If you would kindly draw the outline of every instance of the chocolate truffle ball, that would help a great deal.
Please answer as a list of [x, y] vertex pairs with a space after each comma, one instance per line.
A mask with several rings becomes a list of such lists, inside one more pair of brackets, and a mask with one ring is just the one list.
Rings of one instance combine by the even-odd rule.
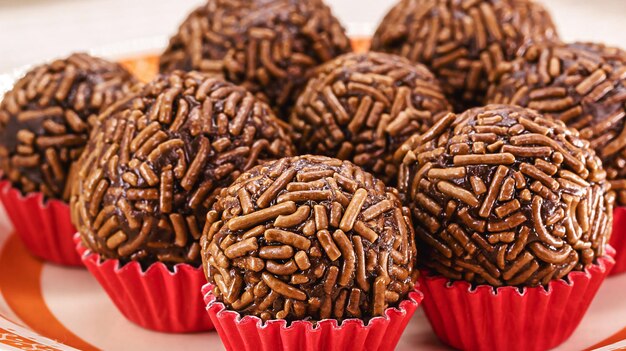
[[259, 101], [244, 89], [216, 78], [211, 78], [196, 72], [185, 73], [178, 71], [158, 77], [126, 103], [101, 115], [102, 123], [95, 130], [78, 165], [78, 180], [74, 189], [71, 204], [74, 219], [86, 247], [106, 258], [116, 258], [124, 262], [135, 260], [146, 266], [157, 261], [170, 265], [181, 263], [200, 264], [200, 247], [198, 241], [208, 211], [221, 188], [229, 185], [242, 172], [266, 160], [293, 154], [293, 147], [289, 138], [267, 105]]
[[435, 272], [454, 280], [462, 279], [477, 284], [520, 286], [547, 285], [551, 280], [563, 278], [572, 270], [580, 271], [605, 254], [605, 244], [610, 234], [614, 195], [608, 191], [609, 185], [600, 160], [575, 130], [567, 129], [563, 123], [546, 118], [532, 110], [504, 105], [489, 105], [469, 110], [460, 116], [450, 114], [421, 136], [410, 139], [401, 148], [396, 156], [402, 160], [400, 188], [406, 195], [415, 219], [421, 262]]
[[283, 159], [258, 166], [243, 174], [229, 187], [222, 191], [213, 211], [209, 212], [201, 241], [203, 262], [209, 281], [216, 286], [214, 293], [227, 307], [244, 315], [254, 315], [263, 319], [308, 320], [360, 318], [364, 320], [381, 315], [386, 308], [398, 305], [412, 291], [414, 279], [415, 251], [414, 236], [408, 209], [402, 208], [395, 191], [350, 162], [319, 156], [309, 155]]
[[491, 103], [510, 103], [532, 108], [550, 117], [561, 120], [569, 126], [580, 130], [581, 137], [588, 139], [591, 146], [602, 160], [609, 179], [618, 195], [618, 201], [622, 206], [626, 206], [626, 53], [618, 49], [606, 47], [598, 44], [575, 43], [566, 45], [538, 45], [530, 47], [521, 57], [513, 62], [500, 65], [499, 71], [493, 78], [493, 84], [489, 91], [488, 98]]
[[351, 50], [350, 42], [343, 28], [322, 0], [250, 0], [246, 1], [210, 0], [205, 4], [192, 12], [179, 29], [178, 33], [171, 39], [168, 47], [160, 59], [160, 70], [166, 72], [174, 69], [195, 70], [224, 75], [228, 80], [242, 85], [267, 101], [280, 112], [282, 117], [287, 118], [290, 109], [298, 93], [306, 83], [310, 70], [322, 63]]
[[482, 104], [488, 86], [487, 77], [500, 61], [513, 58], [517, 50], [531, 40], [540, 41], [557, 39], [557, 34], [550, 16], [543, 7], [531, 1], [525, 0], [496, 0], [474, 1], [444, 0], [402, 0], [388, 13], [379, 26], [372, 40], [372, 49], [399, 54], [408, 58], [412, 61], [426, 64], [442, 82], [444, 90], [457, 109], [463, 110], [468, 107]]
[[302, 152], [321, 154], [348, 160], [374, 173], [385, 182], [395, 181], [397, 166], [391, 162], [391, 157], [397, 148], [413, 134], [426, 131], [437, 119], [451, 109], [434, 75], [421, 64], [413, 64], [399, 56], [372, 52], [364, 54], [347, 54], [339, 57], [321, 67], [298, 99], [290, 118], [296, 144]]
[[69, 180], [72, 171], [71, 164], [79, 158], [85, 145], [95, 117], [129, 91], [135, 83], [134, 78], [119, 65], [85, 54], [74, 54], [66, 58], [38, 66], [32, 69], [22, 78], [17, 81], [12, 89], [5, 94], [0, 106], [0, 168], [5, 178], [25, 193], [40, 192], [47, 198], [69, 200]]

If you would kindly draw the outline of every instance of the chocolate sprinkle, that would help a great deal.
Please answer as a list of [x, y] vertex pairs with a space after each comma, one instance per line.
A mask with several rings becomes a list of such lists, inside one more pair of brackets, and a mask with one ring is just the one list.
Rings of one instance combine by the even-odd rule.
[[160, 59], [160, 72], [167, 72], [175, 69], [194, 70], [223, 75], [230, 81], [240, 84], [278, 109], [280, 115], [286, 119], [297, 96], [306, 83], [311, 69], [322, 63], [351, 50], [350, 43], [341, 25], [322, 0], [210, 0], [205, 4], [192, 12], [171, 39], [168, 47]]
[[418, 244], [422, 264], [447, 278], [494, 286], [528, 286], [547, 285], [551, 280], [564, 278], [571, 270], [580, 271], [605, 254], [605, 246], [611, 231], [614, 194], [608, 191], [609, 185], [600, 160], [575, 130], [567, 129], [563, 123], [546, 118], [531, 110], [505, 105], [491, 105], [472, 109], [459, 116], [450, 113], [424, 134], [409, 139], [398, 151], [395, 159], [402, 162], [399, 179], [400, 189], [406, 196], [415, 219]]
[[379, 26], [372, 40], [372, 50], [394, 53], [404, 56], [415, 62], [421, 62], [428, 66], [441, 81], [444, 89], [450, 100], [459, 111], [482, 104], [488, 86], [487, 77], [500, 62], [514, 58], [517, 51], [529, 41], [559, 40], [549, 13], [539, 4], [525, 0], [402, 0], [387, 14]]
[[146, 266], [157, 261], [170, 265], [178, 263], [200, 264], [200, 247], [198, 243], [207, 213], [221, 188], [229, 185], [241, 172], [267, 160], [293, 154], [293, 146], [282, 126], [266, 104], [259, 101], [244, 89], [216, 78], [210, 78], [198, 72], [185, 73], [179, 71], [160, 76], [135, 95], [126, 103], [101, 115], [99, 127], [95, 130], [78, 165], [78, 181], [72, 193], [72, 216], [86, 246], [104, 258], [117, 258], [124, 262], [135, 260]]
[[351, 161], [373, 173], [388, 184], [396, 179], [397, 167], [390, 161], [395, 149], [413, 134], [426, 131], [436, 120], [451, 109], [437, 81], [431, 72], [421, 64], [412, 64], [406, 59], [393, 55], [372, 52], [365, 54], [347, 54], [339, 57], [319, 68], [315, 77], [311, 79], [297, 102], [290, 119], [294, 131], [296, 144], [303, 153], [321, 154]]
[[558, 45], [536, 45], [528, 48], [520, 58], [512, 62], [501, 65], [493, 78], [493, 86], [489, 89], [488, 100], [493, 103], [509, 103], [532, 108], [549, 117], [561, 120], [569, 126], [580, 130], [581, 137], [588, 139], [592, 147], [602, 160], [613, 189], [617, 192], [619, 205], [626, 206], [626, 52], [597, 44], [575, 43]]
[[97, 114], [103, 111], [131, 90], [136, 81], [128, 72], [119, 65], [85, 54], [80, 53], [33, 68], [22, 78], [17, 81], [12, 89], [6, 93], [0, 105], [0, 168], [7, 179], [24, 193], [41, 192], [47, 198], [69, 200], [69, 180], [73, 174], [71, 164], [80, 157]]
[[415, 256], [414, 235], [408, 209], [402, 208], [395, 191], [348, 161], [310, 155], [283, 159], [256, 167], [240, 176], [234, 184], [222, 191], [213, 211], [209, 212], [201, 241], [203, 262], [209, 281], [216, 286], [214, 293], [229, 308], [246, 315], [254, 315], [263, 319], [308, 320], [359, 318], [366, 321], [375, 316], [380, 316], [386, 308], [397, 306], [413, 288]]

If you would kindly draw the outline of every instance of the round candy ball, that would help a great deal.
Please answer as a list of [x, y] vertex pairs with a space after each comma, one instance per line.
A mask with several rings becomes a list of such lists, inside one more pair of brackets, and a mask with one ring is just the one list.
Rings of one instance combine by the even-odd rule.
[[360, 318], [364, 320], [381, 315], [386, 308], [396, 306], [409, 294], [414, 285], [415, 246], [412, 226], [408, 209], [403, 209], [395, 191], [350, 162], [319, 156], [309, 155], [283, 159], [262, 165], [242, 174], [231, 186], [222, 191], [213, 211], [209, 212], [201, 241], [203, 262], [209, 281], [216, 286], [214, 293], [228, 308], [244, 314], [257, 316], [262, 319], [309, 320]]
[[6, 179], [25, 193], [40, 192], [47, 198], [52, 199], [69, 200], [70, 188], [68, 180], [71, 175], [73, 162], [79, 158], [85, 145], [95, 117], [131, 90], [136, 81], [128, 72], [119, 65], [105, 60], [80, 53], [33, 68], [17, 81], [11, 90], [6, 93], [0, 105], [0, 167]]
[[482, 104], [488, 87], [487, 78], [499, 62], [514, 58], [517, 50], [530, 40], [539, 41], [559, 39], [550, 16], [543, 7], [529, 0], [497, 0], [475, 1], [440, 0], [401, 0], [385, 17], [379, 26], [372, 40], [372, 50], [394, 53], [407, 57], [412, 61], [426, 64], [442, 82], [444, 90], [457, 109], [465, 111], [465, 108]]
[[458, 117], [452, 114], [441, 120], [427, 132], [406, 142], [396, 156], [402, 160], [400, 188], [406, 195], [415, 219], [420, 260], [427, 268], [450, 279], [494, 286], [528, 286], [547, 285], [551, 280], [563, 278], [571, 271], [580, 271], [605, 254], [605, 246], [611, 231], [614, 194], [608, 191], [609, 185], [600, 160], [575, 130], [567, 129], [563, 123], [546, 118], [532, 110], [504, 105], [490, 105], [469, 110]]
[[253, 0], [243, 1], [221, 0], [209, 0], [206, 4], [193, 11], [180, 27], [178, 33], [170, 39], [170, 43], [160, 60], [161, 73], [176, 69], [191, 70], [222, 74], [229, 80], [245, 87], [267, 101], [286, 118], [299, 92], [305, 85], [311, 70], [318, 65], [339, 55], [351, 51], [351, 46], [344, 29], [322, 0]]
[[72, 193], [72, 215], [85, 245], [104, 258], [115, 258], [125, 262], [135, 260], [146, 266], [158, 261], [170, 265], [181, 263], [200, 265], [200, 247], [198, 243], [207, 213], [221, 188], [228, 186], [242, 172], [264, 161], [293, 154], [293, 147], [288, 136], [267, 105], [259, 101], [243, 88], [216, 78], [210, 78], [197, 72], [185, 73], [177, 71], [169, 75], [163, 75], [147, 85], [126, 103], [108, 111], [100, 116], [101, 122], [94, 132], [78, 165], [78, 179]]
[[325, 155], [348, 160], [372, 172], [385, 182], [395, 181], [397, 166], [391, 162], [391, 157], [397, 148], [413, 134], [426, 131], [435, 121], [451, 109], [434, 75], [423, 65], [411, 63], [404, 58], [390, 54], [369, 52], [364, 54], [347, 54], [339, 57], [319, 68], [317, 73], [309, 82], [298, 100], [290, 118], [296, 144], [302, 152]]
[[575, 43], [558, 45], [536, 45], [527, 49], [523, 56], [511, 63], [503, 64], [493, 78], [493, 83], [488, 94], [488, 100], [493, 103], [509, 103], [532, 108], [552, 118], [561, 120], [569, 126], [580, 130], [580, 135], [590, 141], [590, 145], [602, 160], [613, 189], [617, 192], [619, 204], [626, 207], [626, 52], [598, 44]]

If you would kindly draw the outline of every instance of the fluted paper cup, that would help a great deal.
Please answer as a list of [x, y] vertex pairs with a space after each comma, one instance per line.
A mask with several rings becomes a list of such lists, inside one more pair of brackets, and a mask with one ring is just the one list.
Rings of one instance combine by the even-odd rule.
[[213, 329], [211, 321], [205, 310], [205, 306], [200, 290], [206, 281], [202, 268], [194, 267], [188, 264], [176, 264], [172, 272], [165, 264], [158, 262], [149, 266], [147, 270], [143, 270], [139, 262], [132, 262], [122, 265], [115, 259], [101, 259], [99, 255], [88, 250], [82, 244], [79, 234], [75, 234], [76, 248], [89, 272], [94, 276], [123, 315], [129, 320], [147, 329], [164, 332], [175, 333], [185, 333], [205, 331]]
[[522, 350], [527, 351], [551, 349], [559, 345], [569, 338], [579, 324], [602, 283], [615, 263], [611, 256], [604, 256], [583, 272], [572, 272], [566, 276], [566, 280], [556, 280], [549, 283], [548, 287], [534, 287], [530, 288], [479, 286], [473, 288], [470, 283], [463, 281], [452, 282], [445, 277], [431, 275], [425, 270], [420, 278], [420, 286], [425, 295], [424, 310], [437, 336], [445, 343], [457, 349], [468, 350]]
[[615, 259], [616, 263], [610, 275], [617, 275], [626, 272], [626, 207], [617, 207], [614, 209], [613, 220], [613, 230], [609, 243], [616, 251]]
[[213, 287], [210, 283], [202, 288], [207, 310], [226, 349], [230, 351], [333, 351], [366, 350], [389, 351], [394, 350], [406, 326], [424, 297], [417, 289], [410, 293], [407, 299], [401, 302], [397, 308], [389, 308], [385, 311], [383, 316], [372, 318], [367, 324], [359, 319], [346, 319], [339, 325], [336, 320], [327, 319], [315, 323], [308, 321], [297, 321], [289, 323], [285, 320], [273, 320], [265, 322], [255, 316], [242, 316], [234, 311], [227, 310], [224, 304], [218, 301], [212, 293]]
[[21, 239], [28, 250], [34, 255], [44, 260], [62, 265], [75, 266], [82, 266], [82, 262], [75, 250], [75, 245], [72, 238], [77, 229], [71, 224], [69, 206], [62, 201], [53, 199], [45, 200], [43, 194], [39, 192], [23, 195], [19, 189], [13, 187], [9, 181], [3, 180], [0, 184], [0, 200], [3, 204], [7, 214], [14, 227], [17, 234]]

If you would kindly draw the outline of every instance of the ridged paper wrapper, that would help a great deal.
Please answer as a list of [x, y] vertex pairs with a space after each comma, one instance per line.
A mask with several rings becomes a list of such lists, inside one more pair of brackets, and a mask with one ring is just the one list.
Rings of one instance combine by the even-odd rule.
[[99, 255], [90, 251], [82, 245], [79, 233], [74, 238], [76, 245], [76, 249], [89, 272], [94, 276], [123, 315], [132, 322], [147, 329], [163, 332], [174, 333], [187, 333], [213, 330], [213, 325], [205, 310], [205, 306], [201, 293], [201, 288], [206, 282], [206, 278], [201, 268], [186, 264], [178, 264], [173, 267], [173, 271], [161, 262], [154, 263], [144, 271], [139, 263], [134, 261], [121, 265], [119, 259], [101, 259]]
[[213, 288], [212, 284], [207, 284], [202, 289], [207, 310], [226, 349], [230, 351], [331, 351], [366, 350], [390, 351], [394, 350], [406, 326], [423, 299], [423, 295], [417, 289], [409, 294], [407, 299], [401, 302], [397, 308], [389, 308], [385, 310], [383, 316], [371, 318], [366, 324], [360, 319], [347, 319], [338, 324], [336, 320], [328, 319], [314, 323], [309, 321], [296, 321], [289, 323], [285, 320], [272, 320], [264, 322], [256, 316], [242, 316], [237, 312], [226, 309], [225, 305], [216, 300], [212, 292]]
[[626, 207], [615, 207], [613, 214], [613, 228], [610, 240], [610, 244], [616, 251], [615, 259], [616, 263], [610, 275], [615, 275], [626, 272]]
[[564, 280], [554, 280], [545, 288], [541, 286], [528, 288], [479, 286], [473, 288], [470, 283], [463, 281], [451, 282], [448, 278], [430, 275], [428, 271], [421, 271], [420, 286], [425, 295], [424, 310], [436, 335], [445, 343], [455, 348], [469, 351], [478, 350], [522, 350], [527, 351], [552, 349], [567, 340], [578, 326], [602, 283], [616, 262], [609, 254], [597, 260], [597, 263], [587, 268], [584, 272], [578, 271], [569, 273]]
[[7, 214], [14, 227], [17, 234], [21, 239], [25, 246], [33, 255], [50, 262], [61, 265], [72, 266], [82, 266], [81, 260], [75, 249], [73, 238], [76, 229], [71, 223], [69, 206], [62, 201], [54, 199], [45, 200], [42, 192], [36, 192], [23, 195], [19, 189], [13, 187], [9, 181], [4, 180], [0, 182], [0, 200], [3, 204]]

